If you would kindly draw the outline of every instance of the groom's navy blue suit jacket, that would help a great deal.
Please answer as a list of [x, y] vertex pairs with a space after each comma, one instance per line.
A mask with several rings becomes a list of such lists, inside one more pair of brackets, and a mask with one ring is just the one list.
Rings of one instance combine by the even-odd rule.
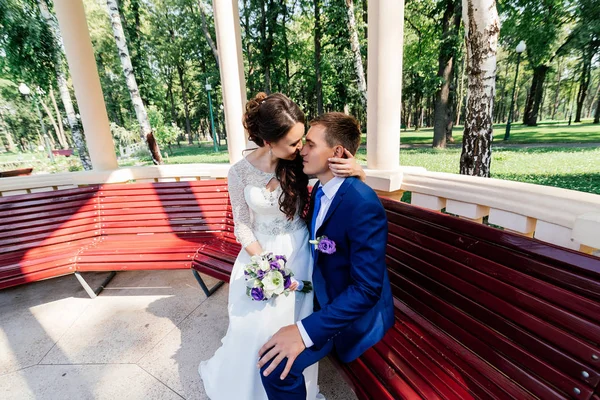
[[[321, 226], [317, 231], [316, 237], [326, 236], [336, 243], [336, 253], [327, 254], [316, 251], [313, 278], [313, 284], [317, 301], [314, 313], [302, 320], [302, 324], [316, 347], [320, 348], [332, 339], [337, 353], [342, 361], [349, 362], [357, 358], [365, 351], [379, 341], [393, 324], [394, 316], [393, 300], [385, 260], [387, 237], [387, 220], [384, 208], [374, 191], [368, 186], [356, 178], [347, 178], [337, 192]], [[307, 224], [311, 226], [315, 190], [313, 190]]]

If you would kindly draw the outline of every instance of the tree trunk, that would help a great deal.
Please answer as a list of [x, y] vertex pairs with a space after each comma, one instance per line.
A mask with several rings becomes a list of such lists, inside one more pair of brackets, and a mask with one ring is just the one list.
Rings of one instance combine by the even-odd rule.
[[358, 89], [361, 96], [361, 103], [366, 109], [367, 101], [367, 88], [362, 59], [359, 40], [356, 25], [353, 0], [345, 0], [348, 18], [348, 28], [350, 39], [351, 48], [354, 56], [355, 72], [357, 76]]
[[2, 109], [0, 109], [0, 122], [1, 122], [4, 129], [7, 141], [7, 150], [13, 153], [17, 151], [17, 147], [15, 143], [11, 133], [2, 113]]
[[528, 94], [524, 113], [523, 124], [530, 126], [537, 126], [537, 122], [540, 105], [542, 97], [545, 78], [549, 67], [545, 65], [540, 65], [534, 68], [534, 73], [530, 90]]
[[60, 134], [59, 141], [64, 150], [69, 148], [69, 143], [63, 127], [62, 121], [62, 117], [57, 104], [54, 94], [53, 88], [50, 86], [49, 94], [53, 107], [56, 116], [56, 120], [58, 127], [58, 133]]
[[560, 62], [560, 57], [558, 61], [557, 76], [557, 82], [555, 90], [554, 100], [552, 112], [552, 120], [554, 120], [555, 119], [555, 115], [558, 108], [559, 102], [559, 97], [561, 80], [562, 72]]
[[214, 41], [209, 31], [205, 13], [204, 9], [204, 5], [202, 0], [198, 0], [198, 4], [200, 12], [201, 22], [203, 33], [212, 52], [216, 62], [217, 69], [220, 69], [219, 58], [218, 51]]
[[438, 60], [438, 72], [437, 76], [442, 79], [442, 83], [435, 96], [434, 123], [434, 129], [433, 148], [445, 148], [449, 130], [451, 135], [453, 121], [452, 114], [452, 97], [450, 93], [454, 69], [454, 62], [456, 54], [456, 38], [461, 19], [460, 4], [457, 0], [445, 0], [445, 11], [443, 17], [442, 26], [443, 24], [441, 43]]
[[457, 102], [456, 121], [455, 125], [459, 125], [462, 111], [462, 107], [464, 100], [464, 80], [466, 69], [466, 56], [463, 56], [463, 60], [461, 69], [461, 73], [459, 85], [458, 97]]
[[64, 140], [60, 132], [59, 128], [55, 119], [50, 109], [49, 108], [42, 99], [38, 97], [39, 104], [40, 104], [46, 113], [54, 129], [55, 133], [55, 135], [60, 145], [63, 149], [67, 149], [68, 145]]
[[264, 90], [267, 94], [271, 94], [271, 54], [273, 45], [272, 18], [272, 0], [260, 0], [261, 14], [260, 27], [262, 46], [262, 59], [264, 78]]
[[[54, 65], [61, 100], [66, 113], [73, 140], [78, 151], [79, 157], [83, 167], [86, 170], [92, 170], [92, 165], [87, 148], [85, 139], [83, 129], [76, 116], [74, 108], [63, 67], [63, 62], [57, 51], [57, 56]], [[61, 36], [57, 23], [49, 11], [46, 0], [37, 0], [39, 9], [43, 17], [50, 28], [57, 48], [63, 49]]]
[[594, 102], [594, 98], [595, 100], [598, 96], [600, 92], [600, 79], [596, 90], [590, 102], [588, 113], [588, 114], [591, 118]]
[[155, 139], [149, 122], [145, 107], [141, 99], [125, 38], [117, 3], [116, 0], [107, 0], [107, 7], [110, 18], [114, 36], [127, 85], [141, 131], [141, 137], [147, 144], [154, 163], [158, 165], [162, 163], [162, 159], [158, 144]]
[[283, 17], [282, 21], [283, 27], [284, 52], [286, 80], [286, 92], [290, 92], [290, 61], [289, 42], [287, 34], [287, 28], [288, 8], [285, 0], [281, 0], [280, 6], [283, 11]]
[[193, 139], [192, 135], [189, 114], [189, 106], [187, 96], [187, 92], [185, 86], [183, 69], [178, 61], [177, 69], [182, 93], [182, 99], [184, 107], [185, 119], [186, 134], [188, 135], [188, 143], [193, 145]]
[[245, 37], [243, 43], [245, 42], [246, 47], [245, 52], [245, 57], [248, 63], [248, 80], [252, 75], [254, 70], [252, 61], [251, 46], [251, 42], [250, 37], [251, 39], [250, 24], [250, 0], [244, 0], [244, 6], [243, 10], [244, 18], [244, 27]]
[[581, 116], [585, 99], [587, 94], [587, 92], [591, 77], [591, 65], [593, 53], [588, 50], [589, 49], [584, 49], [582, 59], [583, 57], [583, 62], [581, 74], [580, 81], [579, 89], [577, 97], [577, 104], [575, 122], [581, 122]]
[[468, 60], [468, 85], [466, 114], [460, 165], [460, 174], [490, 177], [491, 151], [493, 135], [493, 126], [492, 115], [495, 91], [496, 57], [500, 24], [495, 0], [463, 0], [463, 19], [465, 23], [465, 31]]
[[321, 37], [322, 33], [321, 26], [321, 4], [321, 0], [313, 0], [315, 19], [315, 25], [314, 44], [315, 50], [314, 57], [315, 79], [315, 88], [317, 104], [317, 115], [320, 115], [324, 113], [322, 89], [321, 62]]
[[596, 109], [593, 123], [595, 124], [599, 124], [600, 122], [600, 96], [599, 94], [596, 105]]

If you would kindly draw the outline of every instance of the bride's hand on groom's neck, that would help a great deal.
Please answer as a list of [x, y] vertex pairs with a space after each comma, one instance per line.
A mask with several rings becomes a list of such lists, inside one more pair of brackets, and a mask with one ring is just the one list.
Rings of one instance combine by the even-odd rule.
[[286, 378], [294, 362], [298, 356], [306, 348], [303, 341], [298, 327], [294, 324], [281, 328], [259, 351], [259, 355], [260, 359], [257, 366], [260, 369], [271, 360], [273, 360], [269, 366], [265, 370], [263, 375], [267, 376], [276, 369], [277, 366], [287, 357], [287, 363], [280, 377], [282, 380]]
[[333, 157], [328, 159], [329, 163], [329, 168], [335, 177], [340, 177], [345, 178], [351, 176], [357, 176], [360, 180], [365, 181], [366, 175], [361, 165], [357, 161], [355, 157], [347, 149], [343, 149], [344, 153], [343, 157]]

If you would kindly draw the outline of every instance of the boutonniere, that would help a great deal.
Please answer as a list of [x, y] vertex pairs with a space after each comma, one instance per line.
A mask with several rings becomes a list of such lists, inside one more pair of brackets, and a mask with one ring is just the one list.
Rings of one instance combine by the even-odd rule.
[[310, 240], [309, 243], [315, 246], [315, 250], [319, 251], [326, 254], [332, 254], [336, 252], [336, 245], [334, 241], [330, 239], [325, 236], [320, 236], [322, 237], [319, 237], [315, 240]]

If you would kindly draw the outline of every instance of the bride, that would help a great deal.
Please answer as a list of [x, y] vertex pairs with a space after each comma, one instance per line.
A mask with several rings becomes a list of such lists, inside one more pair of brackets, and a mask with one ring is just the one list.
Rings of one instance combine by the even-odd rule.
[[[229, 326], [221, 346], [211, 359], [200, 363], [199, 370], [207, 395], [213, 400], [267, 400], [257, 366], [259, 349], [280, 328], [296, 322], [313, 313], [313, 293], [294, 292], [288, 296], [279, 296], [268, 301], [253, 301], [246, 294], [244, 267], [251, 262], [250, 256], [268, 252], [287, 257], [287, 267], [292, 270], [297, 281], [311, 280], [313, 265], [310, 254], [308, 231], [303, 217], [308, 201], [308, 178], [304, 173], [302, 159], [299, 154], [305, 130], [305, 116], [297, 105], [284, 95], [260, 93], [247, 104], [243, 122], [251, 140], [260, 147], [231, 167], [228, 177], [229, 193], [232, 205], [236, 237], [243, 247], [235, 262], [230, 280], [228, 304]], [[331, 159], [331, 171], [342, 176], [354, 175], [364, 177], [364, 172], [354, 159]], [[309, 400], [319, 398], [317, 382], [318, 368], [316, 364], [304, 371]], [[289, 288], [297, 290], [297, 282]]]

